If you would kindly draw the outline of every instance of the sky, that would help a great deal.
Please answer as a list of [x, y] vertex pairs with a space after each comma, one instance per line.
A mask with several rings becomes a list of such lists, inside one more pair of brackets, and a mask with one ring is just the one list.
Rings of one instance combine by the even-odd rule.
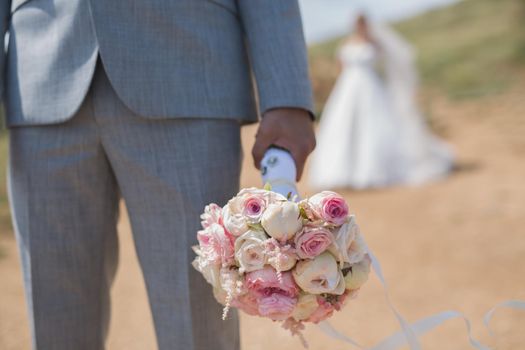
[[325, 40], [342, 34], [348, 31], [351, 26], [353, 16], [357, 12], [365, 12], [368, 16], [378, 20], [393, 21], [409, 17], [433, 8], [450, 4], [459, 0], [299, 0], [301, 8], [306, 39], [308, 43], [313, 43]]

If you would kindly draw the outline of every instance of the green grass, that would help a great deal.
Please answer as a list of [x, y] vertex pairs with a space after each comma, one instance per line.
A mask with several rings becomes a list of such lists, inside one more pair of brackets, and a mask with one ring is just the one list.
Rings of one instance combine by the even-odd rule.
[[[502, 92], [514, 82], [514, 73], [525, 66], [525, 31], [522, 26], [525, 21], [525, 0], [465, 0], [451, 6], [435, 10], [402, 22], [395, 24], [395, 28], [415, 46], [418, 51], [418, 64], [424, 88], [438, 91], [454, 98], [469, 98], [489, 95]], [[310, 48], [311, 73], [318, 107], [322, 107], [337, 75], [337, 66], [333, 57], [335, 50], [341, 39], [336, 39]]]

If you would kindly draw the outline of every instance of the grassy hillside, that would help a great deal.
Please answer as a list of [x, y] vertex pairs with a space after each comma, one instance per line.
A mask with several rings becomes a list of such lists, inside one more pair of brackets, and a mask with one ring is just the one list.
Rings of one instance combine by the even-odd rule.
[[[467, 98], [483, 96], [503, 91], [513, 83], [513, 73], [525, 66], [525, 0], [464, 0], [454, 5], [432, 11], [397, 24], [395, 28], [414, 44], [419, 54], [418, 62], [423, 84], [426, 89], [436, 90], [455, 98]], [[341, 39], [336, 39], [310, 48], [311, 71], [318, 108], [322, 107], [339, 72], [333, 54]]]

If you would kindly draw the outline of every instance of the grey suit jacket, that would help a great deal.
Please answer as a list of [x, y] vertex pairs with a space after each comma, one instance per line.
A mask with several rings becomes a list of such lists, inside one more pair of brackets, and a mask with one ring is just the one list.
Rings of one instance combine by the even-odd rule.
[[296, 107], [312, 110], [311, 92], [305, 46], [297, 0], [4, 0], [0, 0], [0, 38], [9, 32], [9, 41], [6, 53], [0, 53], [0, 85], [4, 90], [8, 126], [58, 123], [71, 117], [81, 105], [90, 84], [99, 54], [110, 81], [124, 103], [133, 111], [146, 117], [159, 118], [174, 117], [231, 118], [246, 122], [257, 121], [256, 99], [261, 112], [277, 107]]

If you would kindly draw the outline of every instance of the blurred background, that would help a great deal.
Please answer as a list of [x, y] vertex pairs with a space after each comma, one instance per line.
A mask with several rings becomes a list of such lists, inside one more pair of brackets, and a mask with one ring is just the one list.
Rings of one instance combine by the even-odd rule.
[[[473, 334], [496, 349], [525, 349], [525, 313], [502, 308], [492, 321], [496, 337], [490, 338], [482, 324], [482, 315], [496, 304], [506, 299], [525, 299], [525, 0], [405, 0], [398, 2], [383, 0], [301, 0], [302, 9], [316, 103], [316, 112], [319, 116], [339, 73], [335, 50], [351, 27], [351, 16], [364, 11], [371, 19], [387, 21], [417, 49], [421, 84], [418, 101], [427, 122], [434, 132], [453, 146], [457, 157], [457, 168], [449, 178], [416, 187], [399, 187], [377, 190], [343, 192], [357, 218], [371, 248], [382, 263], [394, 303], [410, 322], [443, 310], [454, 309], [465, 313], [473, 322]], [[155, 349], [155, 340], [143, 282], [133, 248], [127, 216], [123, 214], [119, 226], [121, 245], [120, 265], [113, 291], [112, 321], [108, 344], [108, 349]], [[19, 261], [10, 221], [5, 186], [1, 185], [0, 193], [0, 350], [30, 349], [30, 343]], [[368, 347], [397, 330], [395, 319], [388, 309], [379, 283], [373, 276], [358, 296], [333, 318], [334, 326]], [[272, 322], [242, 315], [242, 349], [302, 349], [300, 342]], [[422, 339], [424, 349], [470, 349], [463, 322], [455, 319]], [[255, 125], [243, 129], [245, 156], [241, 186], [260, 186], [260, 180], [249, 155], [255, 132]], [[312, 349], [349, 349], [350, 346], [328, 338], [314, 326], [308, 326], [305, 335]], [[8, 135], [4, 130], [0, 138], [0, 183], [4, 185]], [[307, 171], [299, 186], [303, 195], [310, 195]]]

